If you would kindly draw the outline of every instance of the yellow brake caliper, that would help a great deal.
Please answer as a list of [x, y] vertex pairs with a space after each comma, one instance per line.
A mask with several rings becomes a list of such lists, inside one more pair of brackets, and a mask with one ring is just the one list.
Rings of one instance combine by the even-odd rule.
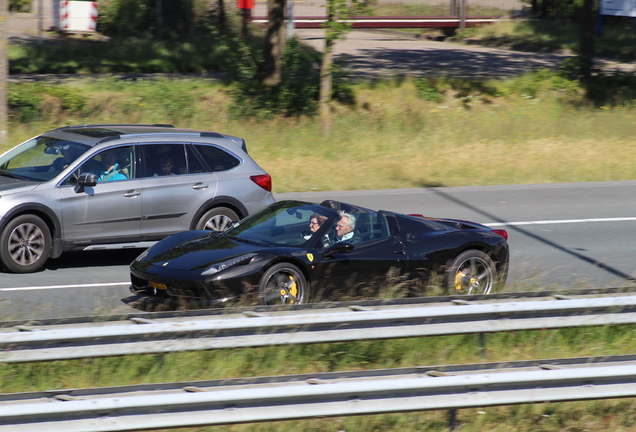
[[[290, 294], [294, 299], [291, 300], [290, 303], [294, 303], [296, 298], [297, 298], [298, 290], [297, 283], [295, 280], [289, 289], [290, 293]], [[290, 280], [294, 280], [292, 276], [289, 276]]]
[[463, 273], [460, 271], [459, 270], [456, 274], [455, 279], [455, 286], [457, 291], [460, 291], [462, 288], [462, 283]]

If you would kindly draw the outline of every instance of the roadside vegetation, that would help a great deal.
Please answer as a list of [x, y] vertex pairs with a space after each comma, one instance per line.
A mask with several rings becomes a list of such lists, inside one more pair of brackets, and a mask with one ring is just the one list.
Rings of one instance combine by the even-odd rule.
[[[632, 143], [636, 130], [634, 111], [636, 79], [631, 73], [608, 76], [607, 82], [623, 88], [612, 95], [603, 88], [597, 103], [588, 98], [584, 89], [564, 72], [536, 71], [519, 77], [481, 82], [443, 77], [414, 79], [402, 78], [347, 84], [346, 102], [337, 105], [332, 127], [327, 136], [312, 114], [285, 115], [285, 109], [306, 108], [313, 102], [306, 99], [307, 82], [303, 83], [299, 94], [290, 85], [280, 98], [288, 97], [288, 108], [267, 107], [262, 97], [237, 103], [238, 84], [203, 78], [165, 78], [127, 80], [119, 78], [72, 78], [34, 83], [9, 84], [11, 111], [10, 146], [48, 129], [71, 124], [98, 123], [169, 123], [178, 126], [218, 131], [246, 138], [251, 155], [274, 177], [274, 192], [448, 186], [632, 180], [636, 172], [636, 149]], [[251, 97], [246, 91], [241, 98]]]
[[[73, 124], [100, 123], [170, 123], [176, 126], [212, 130], [244, 137], [254, 159], [273, 176], [274, 192], [357, 189], [633, 180], [636, 176], [636, 75], [630, 72], [597, 73], [593, 82], [584, 86], [576, 73], [576, 65], [568, 61], [558, 71], [538, 70], [507, 79], [475, 80], [439, 75], [422, 78], [394, 77], [362, 82], [348, 76], [346, 69], [335, 75], [333, 124], [326, 132], [316, 118], [319, 54], [295, 41], [289, 44], [282, 84], [266, 88], [258, 83], [258, 67], [262, 59], [262, 42], [256, 29], [248, 42], [215, 31], [203, 22], [194, 36], [157, 41], [147, 34], [134, 40], [120, 33], [127, 28], [111, 26], [112, 36], [101, 40], [60, 40], [40, 45], [21, 44], [9, 46], [11, 73], [80, 74], [36, 80], [18, 79], [9, 85], [10, 121], [10, 147], [50, 128]], [[216, 351], [10, 365], [0, 364], [0, 392], [10, 392], [345, 370], [635, 353], [634, 326], [488, 334], [486, 357], [480, 357], [477, 335], [401, 340]], [[547, 431], [634, 432], [636, 428], [636, 399], [532, 405], [459, 410], [460, 431]], [[448, 431], [447, 412], [436, 412], [342, 418], [195, 429], [201, 431]], [[492, 45], [517, 44], [576, 49], [576, 33], [566, 25], [515, 22], [465, 30], [458, 38], [479, 38]], [[598, 50], [632, 56], [636, 37], [619, 22], [599, 39]], [[142, 72], [163, 73], [150, 78], [137, 75]], [[532, 286], [513, 287], [517, 292]]]
[[[473, 363], [605, 355], [628, 354], [635, 352], [634, 326], [616, 326], [558, 330], [550, 330], [487, 334], [485, 357], [481, 357], [478, 335], [471, 335], [294, 346], [251, 348], [184, 353], [133, 356], [26, 364], [3, 364], [0, 368], [0, 393], [60, 389], [98, 387], [160, 382], [172, 382], [258, 376], [318, 373], [322, 372]], [[458, 431], [470, 432], [487, 431], [559, 432], [563, 431], [616, 432], [630, 432], [636, 428], [636, 399], [556, 403], [505, 407], [487, 407], [457, 410]], [[181, 429], [185, 431], [324, 431], [440, 432], [448, 430], [448, 413], [443, 411], [404, 414], [346, 417], [220, 427]]]
[[[580, 43], [579, 24], [568, 20], [514, 20], [498, 22], [492, 25], [472, 27], [457, 33], [456, 37], [461, 41], [469, 38], [478, 39], [486, 46], [496, 46], [556, 49], [577, 51]], [[602, 33], [595, 38], [595, 48], [596, 54], [631, 60], [636, 59], [636, 36], [633, 19], [625, 17], [605, 17]]]

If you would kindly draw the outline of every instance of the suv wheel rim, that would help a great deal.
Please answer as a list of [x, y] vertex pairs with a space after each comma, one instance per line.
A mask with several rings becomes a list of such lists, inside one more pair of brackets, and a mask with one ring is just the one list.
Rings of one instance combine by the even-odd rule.
[[26, 223], [18, 226], [12, 231], [8, 241], [8, 251], [13, 261], [23, 266], [27, 266], [36, 262], [42, 257], [46, 243], [45, 237], [43, 232], [37, 225], [30, 223]]
[[223, 231], [229, 226], [232, 221], [229, 217], [220, 214], [214, 216], [207, 221], [204, 228], [208, 230], [215, 231]]

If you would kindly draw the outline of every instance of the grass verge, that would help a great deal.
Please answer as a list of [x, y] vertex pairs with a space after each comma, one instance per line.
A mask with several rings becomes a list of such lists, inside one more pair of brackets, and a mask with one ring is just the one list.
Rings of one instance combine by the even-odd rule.
[[[144, 383], [258, 376], [399, 367], [522, 360], [634, 353], [636, 348], [633, 325], [620, 326], [500, 333], [486, 335], [486, 358], [481, 358], [478, 335], [469, 335], [312, 345], [235, 349], [186, 353], [133, 356], [26, 364], [11, 364], [0, 367], [0, 393], [38, 390], [110, 386]], [[599, 401], [482, 408], [459, 410], [458, 417], [462, 431], [488, 430], [493, 431], [554, 431], [571, 430], [596, 432], [607, 431], [629, 431], [636, 426], [635, 399], [619, 401]], [[224, 427], [188, 429], [200, 431], [204, 430], [337, 431], [403, 431], [448, 431], [447, 413], [438, 411], [418, 413], [310, 420]]]
[[408, 78], [355, 84], [356, 103], [354, 107], [334, 106], [334, 123], [326, 134], [318, 119], [312, 117], [280, 118], [263, 117], [235, 118], [229, 111], [231, 87], [212, 80], [192, 79], [121, 80], [84, 78], [49, 84], [32, 84], [56, 89], [56, 94], [44, 92], [39, 103], [32, 102], [24, 88], [17, 89], [24, 100], [13, 109], [9, 147], [49, 129], [70, 124], [111, 123], [165, 123], [232, 134], [246, 139], [250, 153], [261, 166], [273, 176], [275, 192], [320, 190], [373, 189], [420, 187], [632, 180], [636, 173], [636, 149], [632, 143], [636, 130], [630, 90], [627, 86], [620, 104], [593, 106], [578, 87], [548, 79], [526, 76], [471, 86], [460, 81], [442, 77], [431, 83], [442, 98], [430, 100], [420, 97], [417, 83]]

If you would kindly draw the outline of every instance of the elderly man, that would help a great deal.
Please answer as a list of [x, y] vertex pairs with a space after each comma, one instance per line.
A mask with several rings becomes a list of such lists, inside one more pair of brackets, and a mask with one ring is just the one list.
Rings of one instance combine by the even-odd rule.
[[353, 241], [355, 225], [356, 225], [356, 218], [352, 214], [344, 212], [340, 212], [339, 214], [341, 217], [336, 226], [335, 225], [336, 237], [335, 242], [339, 242], [344, 241], [352, 242]]

